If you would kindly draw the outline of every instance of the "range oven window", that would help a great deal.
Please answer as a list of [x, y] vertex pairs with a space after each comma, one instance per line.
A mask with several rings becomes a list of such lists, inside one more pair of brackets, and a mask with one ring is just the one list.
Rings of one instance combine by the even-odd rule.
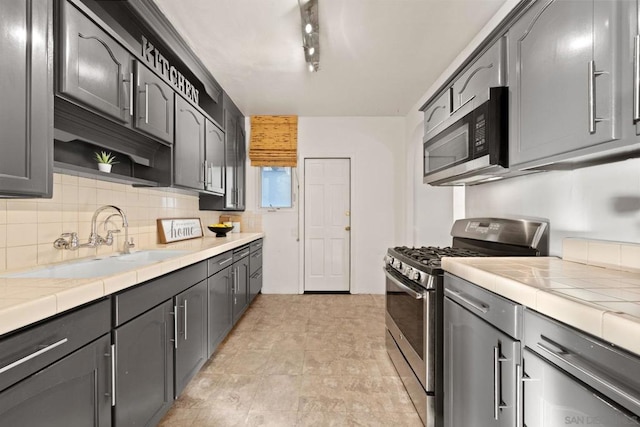
[[[408, 342], [423, 361], [424, 359], [425, 338], [424, 319], [424, 303], [422, 299], [417, 299], [404, 291], [391, 280], [387, 277], [386, 282], [386, 309]], [[399, 275], [391, 271], [390, 273], [398, 280], [412, 287], [413, 285], [410, 284]]]

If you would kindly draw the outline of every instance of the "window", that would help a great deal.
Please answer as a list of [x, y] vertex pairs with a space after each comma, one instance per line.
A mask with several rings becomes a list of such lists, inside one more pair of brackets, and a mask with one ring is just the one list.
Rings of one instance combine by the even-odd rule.
[[260, 206], [263, 208], [292, 208], [292, 167], [260, 167], [261, 191], [261, 202]]

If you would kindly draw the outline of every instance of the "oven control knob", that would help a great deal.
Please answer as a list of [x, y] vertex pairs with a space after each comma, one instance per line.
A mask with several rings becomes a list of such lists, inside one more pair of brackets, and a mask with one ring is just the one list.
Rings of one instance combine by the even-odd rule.
[[411, 279], [416, 281], [420, 281], [421, 277], [421, 272], [417, 270], [414, 269], [413, 273], [410, 277]]
[[409, 266], [405, 266], [404, 270], [403, 271], [403, 275], [408, 278], [411, 279], [413, 275], [414, 270], [413, 268]]
[[402, 266], [402, 262], [396, 259], [394, 259], [393, 263], [393, 267], [397, 269], [397, 270], [401, 270], [403, 265]]

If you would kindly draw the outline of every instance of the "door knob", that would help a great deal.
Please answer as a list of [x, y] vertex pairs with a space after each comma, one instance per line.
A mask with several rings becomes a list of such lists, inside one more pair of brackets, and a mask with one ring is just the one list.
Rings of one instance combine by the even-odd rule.
[[345, 229], [346, 231], [350, 231], [351, 229], [351, 227], [350, 226], [346, 226]]

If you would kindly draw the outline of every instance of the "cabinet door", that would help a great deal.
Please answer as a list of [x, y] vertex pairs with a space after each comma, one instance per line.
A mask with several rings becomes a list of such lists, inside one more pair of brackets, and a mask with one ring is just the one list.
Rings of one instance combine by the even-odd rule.
[[510, 141], [510, 165], [519, 165], [534, 162], [531, 166], [545, 163], [545, 159], [556, 156], [560, 159], [571, 157], [578, 150], [616, 139], [619, 135], [619, 110], [616, 106], [615, 97], [619, 83], [619, 66], [616, 62], [616, 34], [620, 27], [617, 14], [618, 2], [607, 2], [591, 0], [539, 0], [510, 28], [509, 33], [511, 65], [509, 73], [512, 89]]
[[67, 1], [61, 1], [61, 38], [59, 58], [60, 65], [59, 92], [100, 113], [124, 123], [130, 123], [130, 102], [128, 90], [131, 90], [131, 59], [129, 53], [119, 44], [85, 15]]
[[232, 267], [228, 267], [211, 276], [208, 280], [209, 302], [209, 337], [208, 352], [210, 356], [232, 327], [232, 306], [231, 275]]
[[175, 352], [175, 396], [177, 397], [188, 383], [204, 364], [208, 357], [207, 337], [208, 315], [207, 281], [205, 280], [183, 292], [175, 297], [175, 308], [178, 315], [178, 329], [177, 346]]
[[449, 117], [451, 112], [451, 98], [450, 91], [448, 88], [443, 94], [427, 107], [424, 111], [424, 128], [425, 138], [439, 125]]
[[107, 334], [103, 337], [53, 364], [0, 393], [0, 427], [30, 426], [65, 427], [111, 427], [110, 338]]
[[502, 37], [496, 42], [460, 75], [453, 84], [452, 91], [453, 98], [452, 103], [452, 108], [454, 112], [469, 103], [473, 103], [473, 109], [489, 100], [489, 87], [506, 86], [505, 72], [506, 60], [506, 37]]
[[237, 143], [237, 138], [238, 129], [236, 116], [230, 111], [225, 111], [225, 128], [226, 132], [225, 161], [226, 168], [225, 177], [225, 208], [231, 209], [235, 209], [237, 205], [238, 188], [237, 177], [237, 164], [238, 160]]
[[178, 185], [195, 189], [204, 189], [204, 166], [205, 155], [204, 151], [205, 143], [205, 117], [180, 96], [175, 96], [176, 101], [175, 116], [176, 117], [175, 128], [174, 161], [174, 182]]
[[253, 301], [260, 291], [261, 291], [263, 279], [262, 278], [262, 268], [260, 268], [251, 275], [249, 282], [249, 302]]
[[234, 277], [233, 275], [234, 283], [233, 306], [233, 322], [235, 325], [243, 313], [248, 303], [249, 268], [249, 258], [246, 257], [234, 263]]
[[224, 194], [225, 166], [225, 133], [209, 120], [205, 120], [206, 127], [205, 144], [206, 177], [205, 190], [222, 195]]
[[173, 305], [170, 300], [125, 324], [114, 331], [114, 341], [116, 348], [116, 402], [114, 413], [114, 426], [139, 426], [156, 425], [172, 405], [174, 393], [173, 388], [174, 344], [173, 340], [174, 328]]
[[499, 331], [489, 324], [445, 297], [444, 328], [444, 411], [445, 427], [474, 426], [492, 427], [490, 426], [513, 427], [516, 423], [516, 367], [520, 358], [519, 343]]
[[604, 397], [574, 378], [566, 374], [528, 349], [524, 349], [523, 356], [524, 380], [522, 385], [523, 389], [523, 401], [524, 427], [553, 427], [563, 425], [579, 425], [632, 426], [640, 426], [640, 417], [629, 415], [617, 407]]
[[53, 149], [53, 65], [48, 55], [53, 51], [52, 39], [52, 0], [3, 0], [0, 4], [0, 31], [3, 35], [0, 39], [0, 51], [2, 55], [0, 62], [0, 92], [2, 96], [0, 103], [0, 145], [2, 152], [0, 156], [0, 194], [35, 196], [50, 196], [52, 189]]
[[[237, 189], [236, 210], [245, 210], [245, 190], [246, 156], [246, 135], [243, 127], [239, 126], [237, 136], [237, 141], [236, 146], [237, 150], [236, 161], [236, 187]], [[244, 117], [239, 117], [239, 120], [244, 120]]]
[[139, 62], [136, 62], [136, 109], [134, 126], [139, 129], [149, 134], [169, 143], [173, 143], [174, 133], [174, 91], [160, 78]]

